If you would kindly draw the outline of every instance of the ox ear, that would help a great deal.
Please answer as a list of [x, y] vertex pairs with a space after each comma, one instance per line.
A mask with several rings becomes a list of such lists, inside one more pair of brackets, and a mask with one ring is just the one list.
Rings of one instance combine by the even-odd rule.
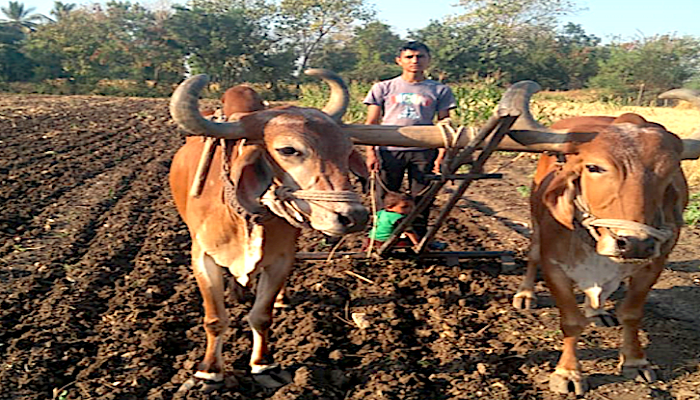
[[579, 175], [571, 171], [561, 171], [554, 176], [545, 189], [542, 198], [543, 203], [549, 210], [554, 218], [560, 223], [570, 229], [574, 229], [573, 223], [574, 215], [574, 201], [576, 194], [576, 188], [575, 183]]
[[273, 179], [273, 171], [265, 156], [265, 149], [259, 145], [239, 145], [233, 151], [239, 152], [231, 167], [231, 178], [235, 186], [235, 196], [238, 203], [245, 211], [251, 214], [260, 214], [265, 210], [265, 206], [261, 204], [260, 200], [272, 183]]
[[367, 186], [369, 177], [369, 171], [363, 158], [357, 150], [353, 149], [350, 155], [349, 160], [349, 168], [352, 173], [357, 177], [361, 184], [363, 193], [364, 193], [368, 190]]

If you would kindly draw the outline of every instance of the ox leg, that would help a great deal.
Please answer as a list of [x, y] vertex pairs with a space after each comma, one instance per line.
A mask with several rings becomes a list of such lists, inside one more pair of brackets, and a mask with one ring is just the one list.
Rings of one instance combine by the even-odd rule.
[[204, 323], [207, 339], [205, 356], [193, 378], [191, 378], [183, 384], [179, 391], [186, 391], [200, 385], [198, 389], [206, 393], [213, 391], [223, 386], [224, 376], [224, 368], [222, 354], [223, 337], [229, 323], [224, 301], [224, 283], [221, 268], [202, 250], [195, 243], [192, 250], [192, 265], [195, 277], [202, 295], [205, 312]]
[[291, 375], [287, 372], [282, 370], [278, 364], [274, 363], [272, 355], [268, 345], [269, 333], [272, 322], [272, 311], [274, 304], [290, 273], [293, 259], [285, 257], [263, 269], [258, 282], [255, 301], [248, 318], [253, 334], [253, 346], [250, 364], [252, 373], [257, 382], [266, 387], [274, 388], [282, 386], [291, 382]]
[[289, 299], [287, 295], [286, 284], [283, 284], [283, 285], [276, 297], [275, 303], [274, 304], [274, 308], [278, 308], [282, 309], [291, 307], [289, 303]]
[[656, 380], [656, 375], [647, 359], [640, 343], [638, 333], [643, 315], [643, 308], [649, 291], [660, 275], [664, 261], [653, 264], [640, 271], [631, 278], [626, 296], [618, 311], [619, 316], [623, 330], [623, 340], [620, 353], [620, 366], [623, 376], [643, 382], [652, 382]]
[[572, 392], [578, 395], [583, 395], [587, 390], [587, 383], [582, 375], [576, 352], [579, 338], [588, 321], [580, 311], [575, 297], [571, 280], [567, 277], [561, 269], [551, 266], [545, 274], [546, 282], [555, 300], [560, 313], [560, 326], [564, 336], [562, 354], [554, 372], [550, 376], [549, 386], [551, 390], [557, 393], [566, 394]]
[[522, 282], [518, 290], [513, 299], [513, 307], [520, 309], [531, 309], [535, 307], [537, 300], [534, 288], [537, 271], [537, 261], [530, 256], [528, 260], [526, 273]]
[[538, 229], [535, 223], [533, 221], [533, 230], [531, 246], [529, 252], [526, 272], [523, 281], [513, 299], [513, 306], [518, 309], [531, 309], [535, 307], [537, 301], [534, 288], [540, 255], [540, 247], [538, 237]]

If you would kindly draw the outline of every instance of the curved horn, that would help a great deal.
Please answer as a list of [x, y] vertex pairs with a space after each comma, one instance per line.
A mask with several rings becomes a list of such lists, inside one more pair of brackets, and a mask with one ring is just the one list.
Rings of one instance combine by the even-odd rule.
[[[663, 93], [658, 96], [661, 99], [676, 99], [688, 101], [693, 104], [696, 108], [700, 109], [700, 92], [696, 90], [680, 88], [682, 89], [673, 89]], [[696, 159], [700, 158], [700, 127], [689, 138], [682, 138], [684, 148], [680, 158], [685, 159]]]
[[219, 123], [213, 122], [202, 117], [198, 107], [198, 101], [201, 90], [205, 87], [209, 80], [205, 74], [199, 74], [191, 77], [182, 82], [176, 89], [171, 97], [170, 106], [170, 112], [173, 119], [178, 125], [178, 126], [192, 135], [208, 136], [220, 138], [233, 139], [239, 139], [244, 137], [245, 131], [239, 122], [229, 122]]
[[499, 149], [539, 152], [549, 151], [568, 152], [574, 151], [575, 144], [592, 139], [596, 135], [589, 133], [570, 133], [566, 131], [553, 130], [544, 126], [535, 120], [530, 111], [530, 101], [533, 94], [541, 90], [540, 85], [533, 81], [526, 80], [517, 82], [510, 86], [499, 103], [495, 112], [496, 116], [507, 115], [519, 115], [509, 133], [498, 146]]
[[318, 76], [328, 84], [331, 90], [330, 98], [322, 111], [328, 115], [334, 120], [339, 123], [341, 122], [342, 118], [346, 111], [349, 103], [349, 92], [345, 83], [341, 77], [332, 71], [325, 69], [308, 69], [304, 73], [311, 76]]
[[540, 91], [542, 86], [533, 81], [526, 80], [517, 82], [509, 87], [503, 96], [497, 107], [496, 112], [497, 115], [519, 115], [519, 117], [513, 125], [511, 129], [516, 130], [551, 132], [551, 130], [540, 124], [532, 116], [529, 105], [532, 95]]

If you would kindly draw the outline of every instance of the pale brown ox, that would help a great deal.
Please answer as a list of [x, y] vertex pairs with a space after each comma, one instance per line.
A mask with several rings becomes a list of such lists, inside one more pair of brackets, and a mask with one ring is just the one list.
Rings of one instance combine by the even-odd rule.
[[336, 236], [363, 229], [369, 215], [351, 188], [348, 173], [352, 167], [363, 174], [364, 164], [337, 123], [347, 105], [347, 91], [338, 77], [327, 71], [315, 71], [332, 86], [332, 100], [323, 112], [311, 108], [288, 107], [259, 111], [242, 116], [238, 122], [217, 123], [201, 117], [197, 107], [198, 95], [207, 80], [202, 76], [190, 78], [178, 87], [171, 100], [171, 114], [180, 127], [191, 134], [242, 139], [217, 148], [208, 174], [200, 196], [192, 196], [189, 192], [204, 145], [201, 138], [190, 138], [174, 157], [170, 172], [170, 184], [177, 209], [189, 229], [192, 241], [192, 268], [203, 298], [205, 312], [204, 323], [207, 339], [205, 356], [193, 377], [180, 388], [184, 391], [196, 386], [205, 393], [220, 388], [224, 379], [223, 338], [229, 322], [224, 303], [224, 282], [222, 267], [227, 269], [243, 287], [248, 285], [254, 276], [259, 275], [255, 300], [248, 319], [253, 332], [253, 347], [250, 362], [251, 371], [258, 382], [275, 387], [288, 382], [290, 377], [274, 363], [268, 342], [274, 300], [289, 275], [295, 256], [295, 242], [301, 227], [309, 226], [328, 235]]
[[[605, 327], [622, 323], [623, 340], [620, 352], [620, 367], [624, 376], [648, 382], [656, 379], [654, 371], [646, 358], [638, 337], [646, 296], [663, 269], [668, 256], [676, 243], [683, 221], [682, 214], [688, 199], [688, 189], [680, 163], [683, 158], [697, 158], [696, 141], [690, 139], [685, 149], [683, 141], [659, 124], [648, 122], [637, 114], [625, 114], [619, 117], [575, 117], [555, 123], [552, 128], [569, 136], [555, 147], [557, 154], [543, 155], [539, 160], [530, 198], [533, 230], [526, 277], [514, 299], [514, 307], [531, 308], [535, 302], [534, 285], [537, 266], [541, 267], [545, 281], [560, 311], [560, 323], [564, 338], [563, 351], [555, 370], [550, 377], [550, 389], [555, 392], [583, 394], [587, 388], [576, 354], [577, 342], [583, 330], [592, 321]], [[624, 279], [628, 280], [625, 298], [617, 310], [617, 320], [602, 308], [605, 302]], [[574, 292], [575, 285], [586, 294], [583, 314], [579, 309]], [[688, 92], [675, 91], [665, 96], [687, 98]], [[532, 130], [545, 130], [532, 120], [528, 124]]]
[[[222, 104], [220, 111], [225, 120], [230, 120], [238, 117], [250, 112], [259, 111], [266, 108], [259, 94], [252, 88], [246, 85], [237, 85], [227, 89], [223, 94], [220, 100]], [[216, 114], [218, 110], [208, 109], [204, 109], [200, 112], [205, 118]]]

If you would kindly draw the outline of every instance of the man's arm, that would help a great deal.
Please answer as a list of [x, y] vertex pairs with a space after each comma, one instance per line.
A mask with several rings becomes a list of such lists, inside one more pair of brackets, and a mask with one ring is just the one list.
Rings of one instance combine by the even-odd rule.
[[[433, 169], [433, 173], [438, 174], [440, 173], [440, 165], [444, 158], [446, 152], [446, 148], [439, 148], [437, 157], [434, 163]], [[450, 110], [448, 109], [439, 111], [438, 110], [437, 116], [437, 120], [439, 121], [450, 117]]]
[[[379, 171], [379, 163], [378, 158], [376, 152], [376, 146], [367, 146], [366, 162], [368, 170], [373, 171]], [[381, 115], [381, 108], [379, 105], [370, 104], [368, 107], [368, 112], [366, 120], [366, 124], [371, 125], [377, 125], [380, 123]]]

